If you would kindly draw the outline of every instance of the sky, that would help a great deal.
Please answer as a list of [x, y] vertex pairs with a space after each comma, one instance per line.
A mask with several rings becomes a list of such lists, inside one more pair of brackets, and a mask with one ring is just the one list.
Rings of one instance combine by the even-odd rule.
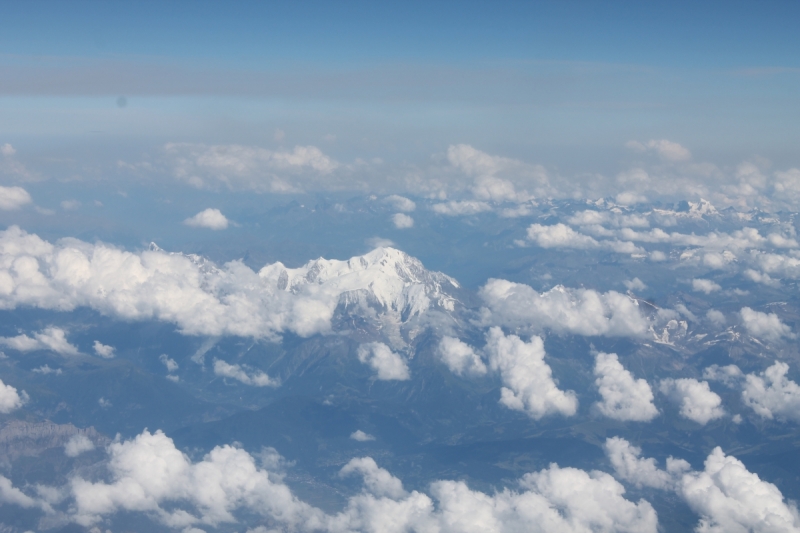
[[151, 152], [166, 142], [232, 143], [257, 146], [316, 145], [340, 160], [380, 158], [389, 162], [418, 164], [451, 144], [466, 143], [486, 151], [576, 173], [614, 172], [626, 156], [626, 141], [667, 138], [723, 165], [758, 156], [784, 166], [796, 165], [800, 40], [794, 26], [800, 7], [794, 2], [499, 2], [291, 2], [28, 2], [5, 5], [0, 27], [0, 141], [10, 143], [33, 162], [74, 152], [97, 166]]

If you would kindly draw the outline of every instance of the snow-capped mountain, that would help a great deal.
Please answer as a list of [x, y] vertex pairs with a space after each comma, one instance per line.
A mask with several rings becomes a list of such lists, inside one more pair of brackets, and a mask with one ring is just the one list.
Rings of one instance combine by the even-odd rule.
[[[280, 262], [268, 265], [259, 271], [259, 277], [277, 290], [325, 301], [335, 301], [334, 329], [379, 330], [394, 344], [403, 344], [400, 328], [405, 325], [418, 325], [421, 318], [429, 312], [450, 314], [455, 311], [458, 300], [454, 294], [460, 287], [457, 281], [443, 273], [427, 271], [419, 260], [399, 250], [382, 246], [364, 255], [345, 260], [330, 260], [322, 258], [311, 261], [299, 268], [287, 268]], [[414, 337], [416, 328], [406, 328], [406, 337]]]

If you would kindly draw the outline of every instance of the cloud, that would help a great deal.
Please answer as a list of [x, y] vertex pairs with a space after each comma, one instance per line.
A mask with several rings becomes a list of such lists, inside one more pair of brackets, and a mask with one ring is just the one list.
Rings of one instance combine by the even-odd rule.
[[358, 349], [358, 357], [359, 361], [370, 366], [376, 373], [377, 380], [397, 380], [402, 381], [410, 379], [410, 373], [406, 361], [399, 355], [393, 352], [386, 344], [379, 342], [375, 342], [360, 345]]
[[702, 292], [708, 294], [721, 290], [721, 286], [713, 281], [706, 279], [692, 279], [692, 287], [694, 291], [698, 292]]
[[668, 458], [666, 471], [658, 468], [654, 458], [641, 458], [641, 448], [632, 445], [625, 439], [618, 437], [607, 438], [604, 446], [606, 454], [614, 469], [617, 477], [633, 484], [637, 487], [648, 487], [666, 490], [676, 490], [680, 476], [691, 469], [689, 463], [681, 459]]
[[23, 334], [13, 337], [0, 337], [0, 345], [19, 351], [24, 352], [39, 350], [49, 350], [57, 353], [61, 355], [78, 355], [79, 351], [76, 347], [69, 343], [66, 338], [66, 333], [63, 329], [56, 327], [49, 327], [39, 332], [35, 333], [33, 337]]
[[120, 511], [146, 512], [163, 524], [175, 528], [182, 528], [197, 524], [215, 525], [237, 521], [231, 512], [243, 506], [291, 527], [306, 526], [302, 529], [312, 529], [324, 521], [322, 512], [297, 499], [281, 481], [256, 465], [255, 459], [243, 450], [229, 446], [217, 446], [197, 463], [193, 463], [175, 447], [174, 442], [160, 431], [152, 433], [145, 431], [132, 440], [112, 443], [108, 448], [109, 457], [108, 466], [113, 482], [92, 482], [77, 476], [72, 478], [69, 488], [74, 503], [71, 507], [73, 520], [86, 527]]
[[[624, 254], [642, 254], [646, 251], [631, 242], [616, 240], [597, 240], [587, 235], [577, 232], [570, 227], [562, 223], [547, 226], [535, 223], [527, 228], [526, 235], [527, 242], [532, 242], [543, 248], [567, 248], [587, 250], [602, 249]], [[525, 241], [518, 241], [519, 245], [524, 245]]]
[[[114, 442], [108, 448], [108, 481], [88, 481], [75, 472], [66, 488], [54, 488], [50, 492], [67, 495], [63, 505], [69, 519], [85, 527], [90, 527], [121, 512], [144, 513], [163, 526], [191, 531], [238, 522], [237, 514], [255, 515], [279, 529], [303, 532], [437, 531], [443, 533], [537, 531], [544, 533], [568, 531], [607, 531], [657, 533], [657, 514], [648, 502], [626, 500], [624, 487], [607, 473], [551, 465], [546, 469], [526, 474], [518, 481], [516, 490], [508, 488], [489, 494], [473, 490], [463, 481], [437, 480], [430, 485], [429, 494], [405, 489], [401, 481], [369, 457], [353, 458], [339, 472], [340, 476], [361, 476], [364, 490], [348, 498], [343, 509], [335, 514], [327, 514], [296, 497], [284, 482], [278, 467], [281, 458], [274, 452], [259, 465], [247, 451], [231, 446], [217, 446], [197, 462], [193, 462], [176, 448], [172, 440], [161, 432], [144, 432], [131, 440]], [[15, 489], [6, 478], [0, 478], [0, 499], [29, 507], [45, 504]], [[53, 504], [59, 504], [63, 498], [53, 498]], [[249, 531], [267, 531], [263, 526]]]
[[[252, 190], [258, 192], [289, 193], [301, 192], [305, 187], [317, 187], [321, 178], [329, 175], [341, 165], [314, 146], [296, 146], [292, 151], [282, 150], [274, 151], [259, 147], [236, 145], [209, 145], [185, 143], [168, 143], [164, 148], [165, 156], [174, 176], [178, 179], [198, 188], [215, 188], [223, 186], [231, 190]], [[332, 188], [330, 181], [327, 188]]]
[[179, 367], [178, 363], [174, 359], [170, 358], [167, 354], [161, 354], [158, 359], [164, 364], [166, 368], [168, 373], [171, 373], [177, 370]]
[[371, 457], [363, 457], [350, 460], [340, 471], [340, 476], [347, 476], [353, 474], [357, 474], [361, 476], [366, 487], [370, 494], [377, 496], [384, 496], [396, 500], [407, 496], [407, 492], [403, 489], [402, 482], [386, 470], [379, 467]]
[[191, 227], [201, 228], [205, 228], [213, 230], [222, 230], [227, 228], [229, 224], [229, 220], [221, 213], [219, 209], [208, 208], [191, 217], [184, 220], [184, 224]]
[[[213, 368], [215, 375], [234, 379], [244, 384], [259, 387], [269, 386], [274, 387], [279, 385], [279, 381], [271, 378], [265, 373], [261, 371], [248, 371], [240, 365], [227, 363], [218, 359], [214, 359]], [[169, 372], [170, 370], [169, 361], [175, 362], [168, 359], [166, 364]]]
[[711, 391], [708, 382], [704, 381], [700, 382], [692, 378], [668, 379], [661, 380], [659, 390], [664, 394], [674, 403], [680, 407], [680, 416], [692, 420], [702, 425], [706, 424], [710, 421], [724, 416], [726, 411], [721, 407], [722, 401], [719, 395]]
[[357, 430], [350, 435], [350, 439], [360, 442], [366, 442], [375, 440], [375, 436], [368, 434], [361, 430]]
[[672, 162], [677, 162], [688, 161], [692, 156], [689, 150], [677, 143], [664, 139], [659, 140], [651, 140], [644, 143], [636, 141], [630, 141], [625, 145], [629, 148], [641, 152], [655, 152], [661, 159]]
[[487, 203], [482, 201], [465, 200], [463, 201], [452, 201], [445, 203], [440, 203], [432, 205], [432, 209], [435, 213], [448, 216], [466, 216], [473, 215], [484, 212], [491, 211], [492, 207]]
[[414, 219], [406, 214], [401, 213], [397, 213], [392, 216], [392, 221], [395, 227], [399, 229], [405, 229], [413, 227], [414, 223]]
[[793, 532], [800, 531], [800, 518], [795, 506], [784, 501], [783, 495], [776, 486], [760, 479], [757, 474], [749, 472], [743, 463], [734, 457], [726, 454], [717, 446], [706, 459], [704, 471], [684, 474], [681, 481], [680, 493], [692, 510], [702, 516], [696, 530], [711, 533], [720, 533], [758, 531]]
[[21, 187], [17, 186], [8, 187], [0, 186], [0, 210], [16, 210], [32, 202], [32, 199], [29, 193]]
[[761, 418], [784, 420], [788, 419], [800, 423], [800, 385], [786, 377], [790, 366], [783, 362], [777, 361], [760, 374], [746, 374], [741, 396], [744, 403], [754, 410]]
[[16, 153], [16, 149], [14, 149], [12, 145], [8, 143], [4, 143], [0, 148], [0, 155], [4, 156], [5, 157], [11, 157], [15, 155]]
[[508, 328], [537, 331], [549, 330], [561, 334], [575, 334], [589, 336], [628, 337], [644, 337], [649, 327], [649, 322], [641, 313], [636, 300], [615, 291], [603, 293], [588, 289], [574, 289], [558, 286], [544, 293], [539, 293], [529, 286], [504, 280], [490, 279], [478, 292], [486, 307], [482, 312], [482, 322], [486, 325], [500, 325]]
[[255, 272], [239, 261], [233, 261], [219, 267], [201, 257], [165, 252], [156, 247], [136, 253], [127, 252], [102, 243], [90, 244], [74, 239], [65, 239], [52, 244], [13, 226], [0, 233], [0, 309], [13, 309], [20, 305], [64, 311], [88, 307], [107, 315], [128, 320], [158, 320], [175, 324], [183, 334], [211, 336], [230, 335], [277, 340], [282, 332], [289, 331], [304, 337], [332, 332], [332, 318], [343, 297], [351, 305], [357, 305], [377, 320], [391, 315], [384, 332], [400, 339], [399, 331], [391, 330], [408, 321], [419, 321], [424, 314], [435, 309], [452, 310], [455, 302], [445, 291], [458, 286], [456, 281], [442, 274], [427, 271], [419, 261], [397, 250], [383, 247], [348, 261], [318, 259], [294, 270], [276, 262]]
[[75, 433], [67, 442], [64, 447], [65, 449], [65, 455], [72, 458], [76, 457], [81, 454], [95, 449], [94, 443], [86, 436], [80, 433]]
[[597, 377], [595, 383], [602, 398], [601, 402], [594, 403], [597, 410], [605, 416], [619, 421], [649, 421], [656, 417], [659, 413], [653, 402], [654, 397], [651, 388], [645, 379], [634, 379], [631, 373], [620, 364], [617, 355], [598, 352], [595, 357], [594, 373]]
[[27, 395], [24, 391], [20, 394], [16, 388], [10, 385], [5, 384], [1, 379], [0, 381], [0, 413], [7, 414], [21, 407], [26, 402]]
[[72, 199], [70, 200], [65, 200], [60, 203], [61, 207], [66, 211], [70, 211], [78, 209], [82, 203], [76, 200]]
[[108, 359], [114, 357], [115, 353], [115, 348], [112, 346], [102, 344], [100, 341], [95, 340], [93, 346], [94, 352], [99, 356]]
[[0, 475], [0, 502], [8, 504], [17, 505], [24, 508], [31, 508], [37, 505], [37, 501], [23, 493], [21, 490], [13, 486], [12, 482], [4, 476]]
[[383, 202], [388, 204], [395, 210], [403, 212], [411, 212], [416, 209], [416, 205], [413, 201], [408, 198], [402, 196], [396, 195], [391, 195], [384, 198]]
[[488, 355], [491, 369], [500, 373], [504, 386], [501, 390], [500, 403], [511, 409], [524, 412], [534, 419], [538, 420], [547, 415], [558, 414], [565, 416], [572, 416], [577, 412], [578, 400], [574, 391], [561, 391], [552, 377], [552, 370], [544, 360], [545, 352], [542, 339], [536, 335], [527, 343], [514, 335], [505, 336], [499, 327], [493, 327], [486, 333], [487, 343], [485, 350]]
[[765, 313], [753, 310], [749, 307], [745, 307], [740, 310], [740, 317], [745, 328], [750, 335], [775, 342], [779, 341], [783, 337], [791, 339], [796, 338], [796, 335], [792, 333], [791, 328], [787, 325], [783, 323], [775, 313]]
[[706, 312], [706, 317], [709, 321], [718, 326], [724, 326], [727, 322], [724, 314], [717, 310], [711, 309]]
[[647, 288], [647, 285], [643, 282], [637, 277], [636, 277], [631, 280], [627, 280], [623, 282], [626, 288], [630, 291], [641, 291]]
[[486, 375], [487, 369], [479, 355], [475, 353], [474, 349], [470, 346], [456, 338], [445, 336], [440, 341], [437, 348], [437, 353], [441, 359], [452, 372], [460, 376], [465, 375]]

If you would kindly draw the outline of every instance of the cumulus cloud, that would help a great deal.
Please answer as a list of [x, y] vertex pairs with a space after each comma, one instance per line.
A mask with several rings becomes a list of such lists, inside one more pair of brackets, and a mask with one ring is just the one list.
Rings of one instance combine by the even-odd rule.
[[95, 340], [93, 346], [95, 353], [99, 356], [105, 358], [113, 358], [115, 354], [115, 348], [112, 346], [102, 344], [100, 341]]
[[761, 418], [783, 420], [787, 419], [800, 422], [800, 385], [787, 378], [789, 367], [785, 362], [776, 361], [773, 365], [760, 374], [746, 374], [742, 392], [742, 398], [745, 404], [752, 408]]
[[758, 531], [793, 532], [800, 531], [800, 517], [795, 506], [785, 501], [779, 489], [774, 485], [761, 479], [757, 474], [749, 472], [743, 463], [734, 457], [726, 455], [718, 446], [711, 453], [705, 461], [705, 469], [700, 472], [687, 473], [681, 478], [680, 493], [692, 510], [702, 516], [696, 530], [711, 533], [720, 533]]
[[[215, 375], [236, 380], [244, 384], [259, 387], [269, 386], [274, 387], [279, 385], [278, 381], [269, 377], [267, 374], [261, 371], [250, 371], [241, 365], [235, 364], [230, 364], [218, 359], [214, 360], [213, 368]], [[170, 365], [168, 360], [166, 364], [169, 371]]]
[[692, 279], [692, 287], [694, 291], [698, 292], [702, 292], [708, 294], [721, 290], [721, 286], [711, 280], [705, 279]]
[[706, 317], [709, 321], [718, 326], [724, 326], [727, 322], [724, 314], [717, 310], [711, 309], [706, 312]]
[[640, 291], [646, 289], [648, 286], [637, 277], [636, 277], [631, 280], [627, 280], [623, 282], [626, 288], [630, 291]]
[[79, 354], [79, 350], [73, 345], [68, 342], [66, 338], [66, 333], [63, 329], [56, 327], [48, 327], [30, 337], [24, 333], [14, 337], [0, 337], [0, 345], [23, 352], [39, 350], [49, 350], [57, 353], [61, 355], [75, 355]]
[[201, 228], [205, 228], [213, 230], [222, 230], [227, 228], [229, 224], [229, 220], [223, 215], [219, 209], [212, 208], [208, 208], [193, 216], [184, 220], [184, 224], [191, 227]]
[[395, 227], [399, 229], [405, 229], [413, 227], [414, 223], [414, 219], [411, 217], [403, 213], [397, 213], [392, 216], [392, 221]]
[[659, 140], [650, 140], [645, 143], [634, 141], [630, 141], [625, 145], [629, 148], [641, 152], [652, 152], [656, 154], [662, 159], [667, 161], [676, 162], [686, 161], [691, 159], [691, 152], [680, 144], [664, 139]]
[[[417, 319], [433, 308], [453, 309], [454, 300], [445, 289], [458, 287], [457, 282], [442, 274], [427, 271], [418, 260], [392, 248], [379, 248], [365, 255], [345, 261], [318, 259], [294, 270], [276, 262], [255, 272], [238, 260], [219, 267], [199, 256], [165, 252], [155, 247], [134, 254], [101, 243], [89, 244], [71, 238], [51, 244], [14, 226], [0, 233], [0, 309], [12, 309], [21, 306], [66, 311], [85, 306], [105, 314], [128, 320], [154, 319], [176, 324], [184, 334], [213, 336], [232, 335], [277, 340], [282, 332], [289, 331], [304, 337], [332, 331], [331, 319], [343, 298], [374, 316], [393, 315], [392, 325]], [[64, 333], [55, 328], [45, 337]], [[31, 343], [23, 335], [17, 341]]]
[[403, 357], [398, 354], [393, 352], [386, 344], [379, 342], [375, 342], [360, 345], [357, 353], [359, 361], [370, 366], [376, 373], [377, 380], [397, 380], [402, 381], [410, 379], [410, 372], [406, 362]]
[[39, 502], [24, 493], [18, 488], [13, 486], [12, 482], [4, 476], [0, 475], [0, 503], [4, 503], [8, 504], [17, 505], [24, 508], [31, 508], [36, 506]]
[[16, 210], [32, 202], [32, 199], [29, 193], [21, 187], [17, 186], [8, 187], [0, 186], [0, 210]]
[[[652, 533], [657, 532], [657, 516], [651, 505], [643, 499], [635, 503], [624, 498], [625, 488], [608, 474], [550, 465], [547, 469], [527, 474], [519, 480], [517, 490], [506, 489], [490, 494], [472, 490], [462, 481], [438, 480], [430, 485], [430, 495], [419, 491], [407, 491], [400, 480], [368, 457], [351, 459], [340, 471], [341, 476], [360, 476], [364, 490], [348, 498], [342, 511], [329, 515], [297, 498], [283, 482], [283, 476], [273, 469], [272, 461], [264, 461], [261, 468], [246, 451], [230, 446], [218, 446], [199, 461], [191, 462], [163, 432], [144, 432], [133, 439], [111, 444], [108, 448], [110, 481], [91, 482], [76, 474], [66, 488], [69, 517], [78, 524], [89, 527], [118, 512], [144, 513], [167, 527], [185, 529], [235, 523], [239, 512], [255, 513], [282, 529], [336, 533], [351, 531], [438, 531], [445, 533], [472, 531], [538, 531], [545, 533], [568, 531], [608, 531]], [[21, 504], [32, 506], [38, 503], [17, 490], [12, 496]], [[5, 484], [0, 480], [0, 497], [6, 496]]]
[[451, 201], [444, 203], [440, 203], [432, 205], [432, 210], [438, 214], [449, 216], [463, 216], [472, 215], [484, 212], [491, 211], [492, 207], [487, 203], [482, 201], [468, 200], [464, 200], [460, 201]]
[[656, 417], [659, 413], [653, 402], [654, 397], [651, 388], [645, 379], [635, 379], [632, 374], [621, 365], [616, 354], [609, 354], [600, 352], [595, 355], [594, 373], [596, 377], [595, 383], [603, 400], [594, 404], [597, 410], [605, 416], [619, 421], [649, 421]]
[[543, 248], [567, 248], [588, 250], [595, 249], [601, 249], [623, 254], [643, 254], [645, 250], [628, 241], [606, 239], [598, 241], [591, 237], [575, 231], [570, 227], [562, 223], [547, 226], [535, 223], [527, 228], [526, 237], [527, 241], [518, 241], [517, 244], [522, 245], [531, 242]]
[[700, 381], [690, 378], [673, 379], [669, 378], [660, 381], [659, 390], [669, 398], [672, 402], [680, 407], [680, 416], [692, 420], [702, 425], [706, 424], [710, 421], [725, 416], [725, 411], [721, 406], [722, 398], [711, 390], [707, 381]]
[[64, 447], [66, 456], [74, 458], [81, 454], [96, 449], [94, 444], [86, 435], [79, 433], [75, 433], [67, 442]]
[[778, 488], [774, 485], [761, 479], [758, 475], [747, 470], [744, 464], [735, 457], [727, 455], [718, 446], [708, 455], [702, 471], [693, 471], [686, 461], [669, 457], [666, 470], [659, 470], [654, 459], [640, 457], [641, 449], [631, 445], [625, 440], [617, 437], [606, 440], [606, 452], [619, 477], [636, 485], [675, 491], [700, 518], [695, 530], [699, 532], [717, 533], [762, 531], [787, 532], [800, 532], [800, 515], [794, 503], [786, 501]]
[[184, 143], [171, 143], [164, 146], [164, 154], [175, 178], [200, 188], [215, 188], [222, 186], [232, 190], [251, 190], [259, 192], [288, 193], [300, 192], [304, 187], [317, 185], [319, 179], [331, 174], [341, 165], [314, 146], [296, 146], [292, 151], [280, 150], [274, 151], [259, 147], [236, 145], [209, 145]]
[[24, 391], [20, 394], [16, 388], [10, 385], [5, 384], [1, 379], [0, 382], [0, 413], [6, 414], [11, 412], [22, 406], [25, 402], [27, 395]]
[[638, 487], [648, 487], [669, 490], [675, 489], [680, 476], [691, 469], [689, 463], [681, 459], [668, 458], [666, 470], [659, 469], [654, 458], [641, 458], [642, 449], [632, 445], [626, 440], [619, 437], [607, 438], [604, 446], [606, 454], [618, 477]]
[[493, 327], [486, 333], [487, 343], [485, 350], [488, 355], [491, 369], [500, 373], [503, 384], [500, 403], [511, 409], [524, 412], [536, 420], [551, 414], [560, 414], [564, 416], [573, 416], [577, 411], [578, 401], [574, 391], [564, 391], [558, 388], [556, 381], [552, 378], [552, 370], [544, 360], [545, 354], [544, 345], [541, 337], [535, 336], [527, 343], [515, 335], [506, 336], [499, 327]]
[[350, 439], [360, 442], [366, 442], [375, 440], [374, 436], [365, 432], [361, 430], [357, 430], [350, 435]]
[[791, 332], [791, 328], [782, 322], [776, 313], [765, 313], [753, 310], [749, 307], [745, 307], [740, 310], [740, 317], [745, 328], [750, 335], [768, 340], [777, 342], [783, 337], [793, 339], [797, 336]]
[[466, 375], [483, 375], [487, 373], [487, 369], [480, 357], [471, 346], [456, 338], [445, 336], [440, 340], [437, 351], [438, 355], [451, 371], [459, 376]]
[[387, 203], [395, 210], [403, 212], [411, 212], [416, 209], [416, 205], [413, 201], [408, 198], [398, 195], [390, 195], [383, 199], [383, 202]]
[[166, 354], [161, 354], [159, 357], [160, 362], [165, 365], [168, 373], [171, 373], [178, 370], [179, 366], [177, 362]]
[[644, 337], [650, 324], [640, 311], [636, 300], [615, 291], [603, 293], [588, 289], [572, 289], [559, 286], [540, 294], [528, 285], [491, 278], [478, 292], [486, 307], [482, 312], [482, 321], [487, 325], [499, 325], [513, 329], [532, 330], [551, 330], [557, 333], [615, 337]]

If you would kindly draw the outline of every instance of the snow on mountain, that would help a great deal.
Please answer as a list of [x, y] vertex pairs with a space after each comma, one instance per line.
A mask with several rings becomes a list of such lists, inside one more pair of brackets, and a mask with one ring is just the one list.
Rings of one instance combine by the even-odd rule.
[[379, 329], [388, 328], [385, 332], [395, 343], [404, 344], [400, 338], [399, 327], [420, 318], [428, 311], [454, 312], [457, 301], [452, 292], [460, 288], [456, 280], [441, 273], [426, 270], [420, 261], [397, 249], [382, 246], [362, 256], [357, 256], [347, 260], [330, 260], [322, 258], [311, 261], [299, 268], [288, 268], [279, 262], [265, 266], [258, 274], [267, 284], [281, 291], [335, 305], [337, 314], [341, 318], [349, 315], [351, 325], [356, 318], [366, 319]]

